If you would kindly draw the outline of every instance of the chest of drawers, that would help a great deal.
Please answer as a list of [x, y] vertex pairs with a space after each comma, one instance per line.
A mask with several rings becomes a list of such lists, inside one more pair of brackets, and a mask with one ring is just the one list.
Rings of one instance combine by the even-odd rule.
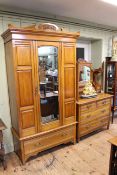
[[79, 99], [77, 103], [77, 119], [78, 123], [77, 130], [77, 140], [80, 140], [80, 137], [84, 136], [92, 132], [105, 126], [106, 126], [108, 130], [109, 126], [110, 120], [111, 110], [112, 95], [101, 93], [103, 94], [97, 94], [99, 95], [95, 98], [87, 99]]

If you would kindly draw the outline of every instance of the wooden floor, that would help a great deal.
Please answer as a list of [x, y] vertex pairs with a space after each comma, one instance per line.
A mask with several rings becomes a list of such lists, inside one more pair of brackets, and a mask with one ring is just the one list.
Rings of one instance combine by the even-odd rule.
[[89, 137], [84, 139], [77, 144], [75, 145], [69, 144], [66, 146], [63, 145], [40, 154], [34, 159], [32, 160], [27, 162], [26, 165], [22, 165], [15, 153], [11, 153], [6, 156], [7, 166], [8, 166], [6, 171], [3, 171], [2, 165], [0, 163], [0, 175], [108, 175], [108, 170], [110, 151], [110, 144], [106, 141], [109, 139], [113, 137], [113, 136], [117, 136], [117, 119], [115, 119], [113, 124], [111, 125], [109, 130], [104, 130], [100, 132], [94, 134]]

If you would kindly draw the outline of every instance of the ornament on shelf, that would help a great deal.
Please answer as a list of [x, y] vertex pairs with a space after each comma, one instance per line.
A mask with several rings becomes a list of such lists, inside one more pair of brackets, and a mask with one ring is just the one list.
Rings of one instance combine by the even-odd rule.
[[89, 80], [85, 85], [84, 89], [83, 90], [83, 94], [80, 96], [84, 98], [89, 98], [97, 96], [97, 94], [91, 82]]

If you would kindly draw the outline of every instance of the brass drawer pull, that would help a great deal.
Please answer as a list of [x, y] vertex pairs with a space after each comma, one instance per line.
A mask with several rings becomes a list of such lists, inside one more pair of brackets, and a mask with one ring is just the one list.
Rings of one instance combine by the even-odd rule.
[[106, 101], [103, 101], [102, 103], [103, 105], [106, 104]]
[[88, 109], [92, 107], [92, 105], [87, 105], [87, 107]]
[[103, 113], [107, 112], [106, 111], [105, 109], [100, 111]]
[[101, 119], [100, 122], [100, 123], [104, 123], [109, 121], [109, 118], [103, 118], [105, 119]]
[[34, 145], [35, 147], [39, 147], [43, 145], [39, 142]]
[[67, 133], [62, 133], [61, 135], [62, 137], [67, 136]]
[[100, 122], [103, 122], [105, 120], [100, 120]]
[[90, 118], [91, 116], [92, 115], [87, 115], [87, 118]]
[[90, 127], [91, 126], [86, 126], [86, 129], [89, 129]]
[[103, 123], [104, 121], [105, 120], [100, 120], [100, 123]]

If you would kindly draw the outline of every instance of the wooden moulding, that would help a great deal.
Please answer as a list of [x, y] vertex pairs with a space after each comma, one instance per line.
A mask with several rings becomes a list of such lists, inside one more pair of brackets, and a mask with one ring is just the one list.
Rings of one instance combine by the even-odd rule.
[[[11, 33], [13, 35], [14, 33], [14, 38], [12, 39], [15, 39], [15, 36], [18, 34], [24, 34], [28, 35], [33, 34], [34, 39], [35, 39], [34, 35], [38, 36], [37, 35], [43, 36], [41, 35], [49, 36], [53, 36], [55, 35], [57, 37], [64, 37], [77, 39], [80, 35], [80, 33], [78, 32], [74, 33], [70, 32], [60, 31], [63, 30], [56, 27], [49, 24], [44, 25], [42, 24], [38, 25], [38, 26], [35, 24], [30, 26], [19, 28], [11, 24], [8, 24], [8, 29], [1, 35], [3, 38], [3, 39], [7, 38]], [[31, 39], [33, 39], [32, 37]], [[38, 38], [37, 39], [38, 41]]]
[[19, 137], [17, 133], [14, 128], [12, 128], [12, 132], [15, 137], [19, 140], [21, 141], [29, 139], [36, 137], [41, 136], [45, 134], [47, 134], [51, 132], [52, 132], [63, 129], [67, 127], [69, 127], [77, 124], [77, 122], [76, 122], [62, 126], [58, 128], [56, 128], [46, 131], [39, 133], [29, 136], [23, 137], [24, 138]]

